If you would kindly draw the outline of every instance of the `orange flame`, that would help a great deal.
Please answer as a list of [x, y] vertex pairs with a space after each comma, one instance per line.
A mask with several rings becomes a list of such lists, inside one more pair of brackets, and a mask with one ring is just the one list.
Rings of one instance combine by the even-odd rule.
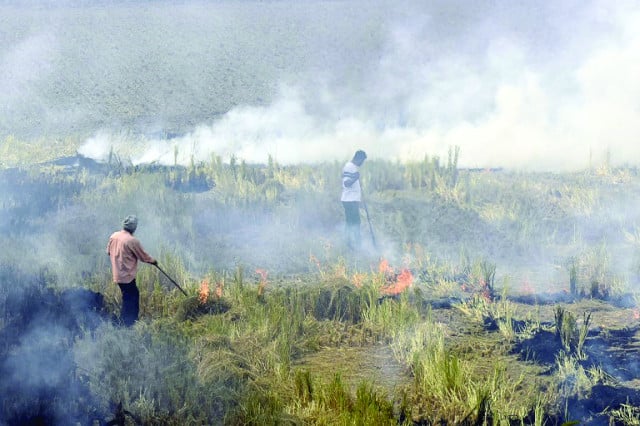
[[633, 312], [633, 319], [637, 320], [640, 319], [640, 311], [638, 309], [634, 309]]
[[264, 292], [265, 286], [266, 288], [268, 272], [266, 270], [262, 269], [256, 269], [256, 273], [260, 276], [260, 282], [258, 288], [258, 296], [261, 296]]
[[223, 294], [224, 282], [222, 281], [220, 281], [216, 283], [216, 285], [215, 294], [218, 299], [222, 298]]
[[378, 269], [380, 273], [387, 274], [393, 274], [393, 268], [391, 267], [386, 259], [382, 259], [379, 264]]
[[201, 304], [205, 304], [207, 302], [209, 294], [209, 281], [206, 277], [205, 279], [201, 281], [200, 286], [199, 295], [198, 297]]
[[366, 277], [366, 274], [361, 273], [357, 273], [353, 275], [352, 280], [353, 283], [356, 288], [360, 288], [363, 286], [363, 282]]
[[388, 286], [383, 287], [381, 290], [382, 293], [386, 295], [397, 295], [401, 293], [412, 285], [413, 281], [413, 276], [410, 270], [404, 268], [397, 277], [395, 282]]

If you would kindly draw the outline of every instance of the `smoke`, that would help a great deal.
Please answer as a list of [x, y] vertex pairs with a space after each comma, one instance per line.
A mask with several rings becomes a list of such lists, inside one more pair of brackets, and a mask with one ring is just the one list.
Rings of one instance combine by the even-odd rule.
[[47, 72], [51, 69], [51, 62], [55, 48], [55, 40], [50, 33], [38, 33], [29, 36], [3, 53], [0, 63], [0, 83], [3, 88], [1, 96], [5, 104], [9, 101], [22, 98], [28, 96], [28, 90], [32, 84], [45, 77]]
[[104, 161], [112, 151], [130, 159], [133, 164], [152, 163], [156, 162], [165, 165], [179, 164], [186, 165], [192, 160], [205, 161], [215, 154], [228, 161], [232, 156], [256, 163], [265, 162], [270, 155], [283, 164], [307, 163], [328, 160], [350, 158], [353, 152], [352, 146], [367, 146], [377, 132], [370, 124], [351, 118], [327, 122], [307, 112], [300, 94], [294, 90], [283, 89], [281, 95], [268, 107], [244, 106], [233, 109], [211, 125], [200, 125], [192, 132], [180, 137], [169, 139], [148, 139], [129, 134], [101, 132], [88, 139], [78, 151], [82, 155]]
[[[398, 4], [354, 2], [264, 2], [219, 2], [213, 5], [188, 0], [175, 7], [159, 2], [149, 9], [144, 2], [115, 2], [108, 6], [84, 3], [26, 8], [4, 8], [3, 40], [1, 81], [8, 87], [3, 94], [8, 109], [23, 104], [23, 116], [30, 124], [41, 111], [43, 128], [61, 126], [88, 135], [78, 152], [104, 162], [113, 154], [132, 163], [189, 164], [192, 160], [207, 161], [214, 155], [263, 163], [271, 156], [282, 165], [348, 159], [355, 149], [364, 148], [370, 157], [407, 161], [435, 155], [445, 158], [451, 145], [461, 147], [461, 167], [499, 167], [534, 170], [576, 170], [608, 160], [613, 164], [632, 163], [638, 156], [640, 78], [634, 73], [640, 51], [640, 10], [634, 2], [564, 1], [553, 5], [487, 1], [471, 5], [463, 1], [405, 2]], [[64, 217], [47, 216], [40, 225], [39, 236], [15, 244], [36, 246], [29, 263], [44, 263], [63, 270], [69, 248], [82, 266], [69, 279], [95, 267], [90, 254], [119, 225], [122, 216], [134, 212], [149, 218], [139, 234], [150, 250], [173, 238], [190, 259], [217, 263], [225, 252], [225, 265], [235, 258], [266, 262], [259, 253], [271, 253], [275, 241], [286, 249], [288, 242], [301, 240], [291, 223], [305, 228], [304, 236], [339, 235], [340, 205], [318, 211], [319, 200], [297, 200], [298, 211], [265, 212], [257, 218], [238, 213], [208, 213], [210, 199], [187, 207], [183, 199], [159, 201], [133, 193], [122, 202], [88, 199], [85, 204], [102, 206], [112, 216], [105, 220], [67, 209]], [[207, 254], [188, 240], [210, 234], [211, 222], [216, 224], [219, 238], [208, 241], [216, 249]], [[199, 214], [162, 214], [173, 201]], [[6, 114], [6, 128], [17, 129], [11, 114]], [[4, 229], [21, 229], [7, 220], [1, 218]], [[440, 218], [429, 225], [432, 233], [443, 224]], [[299, 222], [299, 217], [314, 217], [315, 224]], [[251, 254], [239, 249], [243, 242], [254, 249]], [[378, 243], [385, 246], [385, 236], [378, 230]], [[180, 223], [171, 223], [169, 217], [180, 217]], [[232, 238], [225, 235], [230, 229], [237, 230]], [[113, 224], [91, 227], [92, 222]], [[11, 16], [26, 19], [8, 22]]]
[[[187, 164], [217, 156], [264, 164], [270, 156], [282, 165], [349, 159], [356, 149], [365, 149], [370, 159], [421, 160], [425, 155], [445, 157], [451, 146], [461, 147], [460, 166], [562, 171], [583, 169], [601, 162], [636, 165], [640, 154], [640, 72], [640, 7], [637, 2], [565, 1], [551, 3], [502, 1], [298, 2], [288, 0], [260, 2], [112, 2], [108, 6], [94, 2], [29, 2], [30, 8], [0, 6], [0, 137], [15, 134], [43, 136], [82, 135], [80, 154], [106, 162], [112, 154], [135, 163]], [[341, 206], [330, 194], [295, 194], [295, 201], [285, 199], [272, 211], [219, 204], [207, 194], [195, 197], [170, 191], [157, 197], [163, 177], [141, 176], [78, 193], [44, 183], [31, 187], [0, 179], [0, 227], [7, 250], [1, 261], [32, 272], [46, 267], [55, 272], [62, 287], [77, 285], [84, 274], [109, 270], [103, 246], [126, 214], [135, 213], [142, 219], [137, 235], [149, 253], [160, 259], [164, 250], [178, 254], [192, 273], [204, 273], [213, 266], [222, 271], [244, 264], [278, 272], [302, 272], [311, 267], [308, 257], [340, 256], [331, 246], [342, 237]], [[500, 222], [433, 206], [427, 201], [386, 200], [373, 219], [379, 251], [397, 267], [402, 263], [395, 240], [425, 241], [430, 252], [455, 256], [461, 244], [469, 244], [469, 251], [498, 260], [498, 274], [507, 276], [516, 270], [538, 290], [567, 281], [566, 258], [585, 245], [602, 243], [615, 259], [608, 274], [637, 273], [637, 253], [630, 253], [622, 238], [638, 221], [637, 210], [623, 190], [594, 204], [595, 213], [579, 211], [567, 220], [578, 243], [549, 236], [552, 244], [521, 248]], [[43, 321], [29, 329], [0, 366], [7, 375], [6, 389], [22, 386], [22, 394], [54, 393], [68, 385], [64, 381], [76, 361], [67, 352], [73, 338], [63, 326], [48, 327]], [[106, 337], [99, 347], [88, 347], [82, 364], [91, 367], [111, 342]], [[133, 353], [135, 345], [124, 338], [112, 347]], [[540, 244], [548, 228], [528, 232]], [[370, 237], [364, 223], [362, 236], [368, 250]], [[21, 280], [3, 280], [3, 291]], [[59, 190], [67, 195], [45, 197]], [[83, 392], [70, 392], [70, 401]]]
[[[450, 146], [461, 146], [461, 167], [500, 167], [531, 170], [575, 170], [606, 161], [620, 165], [638, 157], [640, 78], [634, 67], [640, 57], [640, 9], [632, 2], [611, 4], [597, 1], [577, 4], [569, 1], [556, 6], [486, 2], [480, 7], [455, 2], [403, 3], [404, 10], [381, 6], [387, 14], [361, 11], [365, 16], [348, 30], [342, 26], [351, 11], [346, 5], [336, 6], [321, 18], [329, 20], [342, 13], [341, 21], [323, 32], [311, 32], [318, 40], [299, 35], [308, 49], [296, 50], [292, 38], [290, 50], [303, 69], [287, 69], [272, 76], [266, 96], [225, 103], [226, 112], [182, 128], [182, 136], [175, 138], [147, 138], [144, 133], [105, 126], [88, 139], [79, 152], [100, 159], [110, 151], [123, 152], [134, 162], [186, 163], [192, 160], [207, 160], [214, 153], [228, 160], [232, 155], [252, 162], [265, 162], [269, 154], [282, 164], [342, 160], [359, 147], [367, 150], [371, 157], [407, 161], [429, 155], [445, 156]], [[296, 8], [289, 12], [278, 8], [280, 22], [309, 23], [310, 16]], [[325, 45], [333, 29], [338, 45], [333, 52]], [[245, 80], [231, 69], [225, 78]], [[254, 64], [270, 60], [258, 56], [247, 59]], [[237, 40], [238, 48], [244, 48], [245, 40]], [[259, 42], [261, 48], [275, 47]], [[310, 9], [321, 6], [311, 2]]]
[[269, 154], [283, 164], [341, 159], [362, 146], [372, 158], [413, 159], [427, 155], [445, 155], [451, 145], [461, 146], [460, 166], [521, 168], [535, 170], [576, 170], [605, 160], [624, 165], [637, 156], [639, 76], [634, 72], [640, 49], [638, 27], [640, 12], [636, 2], [564, 1], [551, 4], [526, 4], [495, 0], [473, 3], [454, 1], [417, 2], [406, 0], [399, 4], [382, 2], [303, 2], [276, 1], [256, 3], [224, 1], [213, 5], [189, 0], [176, 5], [159, 2], [149, 9], [144, 2], [114, 2], [108, 6], [89, 1], [6, 3], [1, 6], [0, 97], [3, 105], [0, 134], [27, 137], [87, 136], [80, 152], [101, 159], [113, 149], [136, 162], [159, 161], [168, 164], [177, 161], [207, 160], [213, 152], [228, 159], [232, 154], [251, 162], [265, 162]]
[[39, 98], [37, 86], [46, 81], [52, 70], [52, 62], [55, 58], [56, 44], [55, 36], [46, 31], [31, 33], [14, 45], [10, 44], [0, 49], [0, 127], [6, 127], [10, 128], [17, 123], [24, 121], [24, 116], [33, 111], [37, 114], [42, 115], [43, 111]]
[[0, 368], [3, 378], [0, 388], [5, 402], [0, 410], [0, 424], [64, 424], [87, 417], [93, 403], [92, 398], [85, 383], [77, 379], [75, 362], [71, 350], [74, 343], [86, 332], [93, 331], [106, 319], [103, 312], [104, 300], [101, 294], [82, 289], [72, 289], [56, 292], [46, 287], [42, 278], [23, 273], [3, 265], [0, 269], [2, 319], [3, 325], [0, 335]]

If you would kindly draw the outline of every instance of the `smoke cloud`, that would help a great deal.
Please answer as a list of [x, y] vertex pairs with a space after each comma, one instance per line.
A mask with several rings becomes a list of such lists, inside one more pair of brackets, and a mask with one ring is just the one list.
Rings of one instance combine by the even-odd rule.
[[[640, 156], [640, 4], [634, 1], [513, 2], [509, 0], [365, 1], [322, 1], [204, 2], [189, 0], [179, 2], [118, 1], [6, 2], [0, 5], [0, 141], [9, 136], [50, 140], [63, 136], [80, 137], [79, 153], [105, 162], [112, 154], [135, 163], [184, 164], [217, 156], [264, 164], [271, 155], [280, 165], [348, 160], [356, 149], [365, 149], [370, 159], [421, 160], [425, 155], [445, 157], [451, 146], [460, 146], [460, 167], [495, 167], [539, 171], [572, 171], [609, 160], [613, 165], [636, 165]], [[285, 273], [312, 270], [311, 260], [341, 255], [342, 212], [336, 195], [310, 193], [272, 211], [217, 205], [213, 198], [168, 192], [161, 198], [146, 189], [165, 184], [162, 177], [146, 176], [109, 199], [111, 187], [81, 193], [44, 181], [28, 186], [19, 175], [0, 181], [0, 228], [7, 249], [0, 262], [34, 274], [54, 272], [61, 287], [80, 285], [86, 275], [110, 268], [104, 250], [109, 234], [120, 228], [123, 215], [135, 213], [142, 219], [137, 235], [153, 256], [162, 259], [163, 252], [177, 253], [195, 277], [244, 265]], [[373, 221], [380, 251], [397, 266], [403, 259], [382, 220], [407, 226], [394, 232], [399, 241], [418, 231], [432, 253], [456, 258], [462, 239], [471, 253], [497, 260], [500, 273], [545, 291], [556, 283], [566, 283], [566, 257], [599, 242], [615, 259], [608, 274], [633, 273], [629, 281], [636, 285], [638, 269], [637, 240], [631, 255], [624, 232], [637, 234], [638, 210], [622, 189], [580, 217], [570, 217], [573, 235], [557, 237], [558, 246], [531, 247], [478, 216], [437, 207], [423, 200], [393, 200], [394, 217], [381, 207]], [[61, 390], [75, 361], [90, 367], [98, 359], [93, 352], [114, 342], [84, 348], [87, 355], [67, 353], [73, 337], [65, 326], [36, 321], [15, 344], [15, 353], [1, 353], [0, 371], [9, 372], [6, 386], [29, 396]], [[112, 346], [130, 351], [127, 335]], [[81, 387], [68, 392], [70, 402], [86, 391]], [[557, 203], [572, 197], [559, 186]], [[2, 279], [3, 293], [19, 279]], [[533, 238], [552, 228], [528, 231]], [[371, 235], [362, 233], [368, 249]], [[53, 361], [40, 355], [55, 352]]]
[[[69, 133], [87, 137], [80, 153], [102, 159], [113, 149], [137, 162], [185, 163], [193, 159], [206, 161], [213, 152], [228, 159], [232, 154], [251, 162], [265, 162], [269, 154], [282, 164], [342, 159], [361, 146], [374, 158], [407, 160], [429, 155], [445, 155], [451, 145], [460, 146], [462, 167], [502, 167], [533, 170], [577, 170], [605, 160], [624, 165], [638, 156], [640, 78], [634, 67], [640, 55], [640, 8], [636, 2], [564, 1], [551, 5], [495, 1], [474, 2], [450, 1], [385, 3], [355, 2], [219, 2], [214, 5], [191, 1], [174, 4], [118, 1], [107, 6], [86, 2], [68, 2], [62, 6], [31, 2], [29, 7], [3, 6], [4, 47], [1, 51], [4, 115], [0, 134]], [[22, 25], [8, 20], [20, 14]]]

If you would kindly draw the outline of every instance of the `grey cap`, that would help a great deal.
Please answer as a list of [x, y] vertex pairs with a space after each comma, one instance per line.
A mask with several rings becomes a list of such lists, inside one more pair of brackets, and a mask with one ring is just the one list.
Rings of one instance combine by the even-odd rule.
[[135, 231], [137, 227], [138, 221], [137, 217], [134, 215], [129, 215], [124, 219], [123, 224], [123, 229], [132, 233], [133, 232]]

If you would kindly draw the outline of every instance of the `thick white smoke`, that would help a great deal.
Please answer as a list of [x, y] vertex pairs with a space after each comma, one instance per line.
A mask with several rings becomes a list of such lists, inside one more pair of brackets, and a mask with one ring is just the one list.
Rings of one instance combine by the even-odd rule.
[[[282, 163], [345, 159], [357, 148], [366, 148], [371, 158], [414, 159], [429, 155], [445, 155], [451, 145], [461, 146], [460, 166], [521, 168], [536, 170], [575, 170], [609, 159], [615, 164], [632, 163], [639, 155], [640, 42], [640, 6], [636, 1], [565, 0], [551, 4], [493, 1], [374, 2], [327, 2], [204, 3], [193, 0], [174, 5], [158, 2], [147, 8], [144, 2], [115, 2], [109, 6], [89, 1], [7, 3], [0, 6], [0, 138], [13, 134], [54, 138], [60, 134], [88, 137], [79, 152], [102, 159], [112, 150], [134, 162], [174, 162], [177, 149], [179, 163], [207, 159], [213, 153], [228, 158], [233, 155], [251, 162], [265, 162], [269, 154]], [[181, 136], [167, 141], [162, 131]]]
[[[103, 159], [112, 148], [135, 162], [187, 163], [193, 158], [206, 161], [214, 153], [226, 159], [233, 155], [251, 162], [265, 162], [270, 154], [282, 164], [345, 159], [357, 148], [365, 148], [371, 157], [409, 160], [434, 155], [445, 156], [450, 146], [461, 147], [461, 167], [500, 167], [534, 170], [576, 170], [610, 159], [614, 164], [627, 164], [640, 157], [640, 108], [640, 74], [637, 69], [640, 57], [640, 8], [632, 3], [593, 3], [585, 4], [579, 12], [566, 5], [555, 14], [553, 8], [530, 16], [542, 30], [518, 29], [516, 23], [527, 24], [526, 7], [496, 8], [466, 12], [471, 15], [450, 23], [455, 28], [444, 28], [445, 6], [430, 8], [409, 3], [416, 13], [393, 14], [380, 30], [383, 38], [378, 60], [352, 64], [358, 81], [349, 81], [348, 64], [324, 72], [300, 74], [300, 81], [290, 78], [266, 105], [236, 105], [220, 117], [200, 124], [182, 136], [174, 139], [147, 138], [106, 128], [87, 140], [79, 153]], [[553, 34], [542, 40], [545, 31]], [[517, 22], [507, 26], [509, 18]]]

